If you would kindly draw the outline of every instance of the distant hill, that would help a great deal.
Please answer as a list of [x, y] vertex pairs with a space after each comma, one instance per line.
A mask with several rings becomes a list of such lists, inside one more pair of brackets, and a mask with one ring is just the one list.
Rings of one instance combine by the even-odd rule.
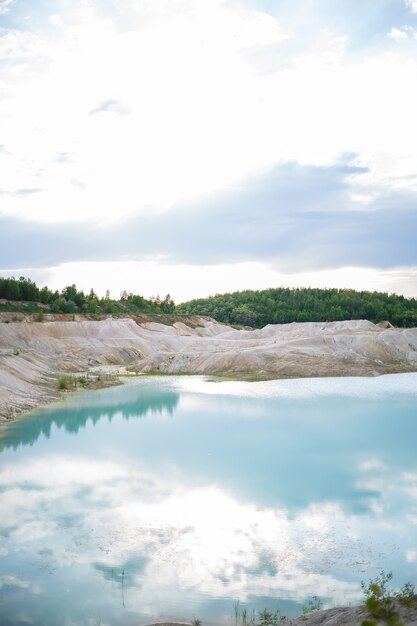
[[277, 324], [295, 322], [317, 322], [366, 319], [375, 323], [386, 320], [399, 327], [417, 327], [417, 299], [391, 294], [377, 292], [357, 291], [349, 289], [287, 288], [272, 288], [267, 290], [257, 291], [249, 290], [212, 296], [207, 298], [191, 300], [176, 307], [176, 313], [210, 316], [223, 323], [261, 328], [267, 324]]

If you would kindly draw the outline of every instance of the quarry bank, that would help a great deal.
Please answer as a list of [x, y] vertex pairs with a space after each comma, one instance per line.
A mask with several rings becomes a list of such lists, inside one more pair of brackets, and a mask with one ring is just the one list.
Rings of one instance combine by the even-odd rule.
[[66, 374], [79, 373], [98, 386], [115, 384], [119, 374], [188, 374], [209, 375], [246, 380], [262, 380], [286, 378], [342, 376], [373, 376], [385, 374], [417, 371], [417, 329], [394, 328], [388, 323], [374, 324], [366, 320], [329, 322], [312, 322], [271, 325], [255, 330], [237, 329], [200, 316], [168, 316], [113, 318], [92, 320], [74, 316], [51, 316], [51, 320], [40, 322], [27, 315], [13, 316], [3, 313], [0, 319], [0, 420], [11, 419], [21, 413], [60, 398], [59, 377]]

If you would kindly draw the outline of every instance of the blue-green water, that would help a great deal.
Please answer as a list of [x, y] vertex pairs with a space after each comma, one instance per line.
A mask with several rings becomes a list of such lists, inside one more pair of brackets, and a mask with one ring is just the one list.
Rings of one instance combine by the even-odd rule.
[[299, 614], [312, 595], [319, 595], [325, 605], [357, 603], [361, 600], [360, 581], [373, 577], [382, 569], [394, 571], [394, 582], [401, 586], [407, 579], [417, 584], [417, 374], [407, 374], [370, 379], [327, 379], [242, 383], [216, 383], [189, 377], [138, 379], [122, 387], [80, 394], [0, 429], [0, 622], [2, 626], [30, 624], [46, 626], [128, 626], [166, 618], [229, 623], [236, 599], [250, 609], [279, 608], [288, 615]]

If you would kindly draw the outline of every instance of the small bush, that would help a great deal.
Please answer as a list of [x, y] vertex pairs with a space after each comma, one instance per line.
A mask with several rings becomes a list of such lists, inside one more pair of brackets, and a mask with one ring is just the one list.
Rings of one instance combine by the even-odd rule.
[[313, 596], [313, 598], [309, 600], [309, 601], [306, 606], [303, 607], [303, 615], [308, 615], [315, 612], [320, 611], [322, 608], [322, 603], [319, 597], [317, 596]]
[[90, 381], [87, 375], [82, 375], [78, 375], [80, 376], [63, 374], [59, 376], [58, 381], [58, 385], [59, 389], [65, 390], [71, 388], [75, 388], [78, 386], [84, 386], [88, 385]]
[[234, 604], [234, 620], [232, 620], [232, 626], [278, 626], [287, 620], [286, 616], [281, 614], [280, 610], [278, 608], [274, 613], [266, 609], [260, 612], [256, 612], [254, 608], [249, 616], [246, 608], [241, 609], [239, 600]]
[[266, 609], [259, 613], [259, 619], [257, 623], [258, 626], [276, 626], [283, 622], [287, 620], [286, 616], [283, 616], [278, 609], [274, 614]]
[[62, 390], [66, 390], [71, 387], [75, 385], [74, 377], [69, 375], [60, 375], [58, 379], [58, 388]]
[[416, 605], [415, 587], [412, 583], [408, 582], [403, 585], [400, 591], [396, 593], [396, 597], [399, 603], [403, 606], [410, 608]]
[[381, 623], [391, 626], [404, 626], [397, 611], [397, 603], [410, 608], [416, 604], [415, 590], [413, 584], [408, 582], [398, 591], [393, 591], [389, 585], [393, 576], [392, 572], [386, 573], [382, 570], [380, 575], [373, 580], [367, 585], [362, 581], [361, 585], [365, 595], [366, 601], [365, 605], [372, 619], [363, 621], [361, 626], [376, 626]]

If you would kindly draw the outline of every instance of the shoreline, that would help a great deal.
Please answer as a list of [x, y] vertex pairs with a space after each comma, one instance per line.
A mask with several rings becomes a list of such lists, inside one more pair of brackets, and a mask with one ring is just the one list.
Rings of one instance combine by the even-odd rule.
[[368, 376], [357, 374], [338, 375], [335, 373], [330, 373], [325, 376], [296, 376], [266, 377], [242, 376], [229, 376], [222, 374], [216, 374], [204, 375], [197, 373], [158, 373], [146, 372], [135, 374], [130, 373], [126, 374], [116, 374], [115, 377], [97, 386], [78, 387], [69, 390], [59, 391], [59, 394], [44, 401], [40, 401], [29, 408], [22, 408], [22, 410], [16, 411], [10, 416], [5, 418], [0, 415], [0, 428], [17, 420], [28, 417], [34, 412], [61, 404], [76, 394], [80, 394], [90, 391], [97, 391], [126, 384], [132, 383], [136, 380], [144, 378], [166, 378], [183, 376], [188, 377], [198, 377], [205, 376], [211, 383], [234, 382], [244, 382], [248, 383], [281, 381], [288, 380], [328, 379], [341, 378], [381, 378], [392, 375], [409, 374], [417, 373], [417, 370], [407, 371], [399, 371], [389, 372]]
[[3, 425], [10, 424], [22, 418], [28, 417], [34, 412], [61, 404], [75, 395], [90, 391], [98, 391], [102, 389], [110, 388], [116, 386], [120, 386], [125, 383], [121, 376], [103, 382], [103, 384], [87, 386], [81, 386], [65, 390], [58, 390], [58, 395], [49, 398], [34, 405], [29, 408], [17, 411], [12, 415], [5, 418], [0, 415], [0, 431]]
[[[271, 325], [256, 330], [237, 330], [206, 318], [193, 318], [188, 322], [182, 318], [169, 325], [154, 321], [143, 321], [131, 318], [80, 321], [14, 322], [0, 325], [0, 424], [58, 400], [63, 394], [59, 387], [59, 377], [78, 377], [89, 382], [82, 386], [101, 388], [121, 383], [115, 380], [118, 376], [151, 375], [212, 375], [215, 381], [239, 381], [248, 382], [305, 378], [352, 377], [373, 377], [388, 374], [417, 372], [417, 329], [382, 328], [364, 320], [360, 321]], [[92, 381], [101, 375], [104, 379], [98, 384]]]
[[[347, 607], [335, 607], [327, 609], [322, 609], [298, 616], [294, 618], [285, 618], [281, 623], [288, 626], [361, 626], [361, 623], [366, 620], [374, 620], [363, 603], [362, 605]], [[403, 606], [396, 602], [395, 609], [402, 621], [403, 626], [417, 626], [417, 596], [414, 596], [414, 600], [411, 606]], [[156, 622], [144, 622], [139, 626], [193, 626], [193, 622], [162, 621]], [[204, 620], [204, 617], [201, 621], [200, 626], [226, 626], [225, 623], [216, 623]], [[382, 618], [380, 621], [374, 623], [380, 625], [387, 623]], [[247, 626], [252, 626], [248, 620]]]

